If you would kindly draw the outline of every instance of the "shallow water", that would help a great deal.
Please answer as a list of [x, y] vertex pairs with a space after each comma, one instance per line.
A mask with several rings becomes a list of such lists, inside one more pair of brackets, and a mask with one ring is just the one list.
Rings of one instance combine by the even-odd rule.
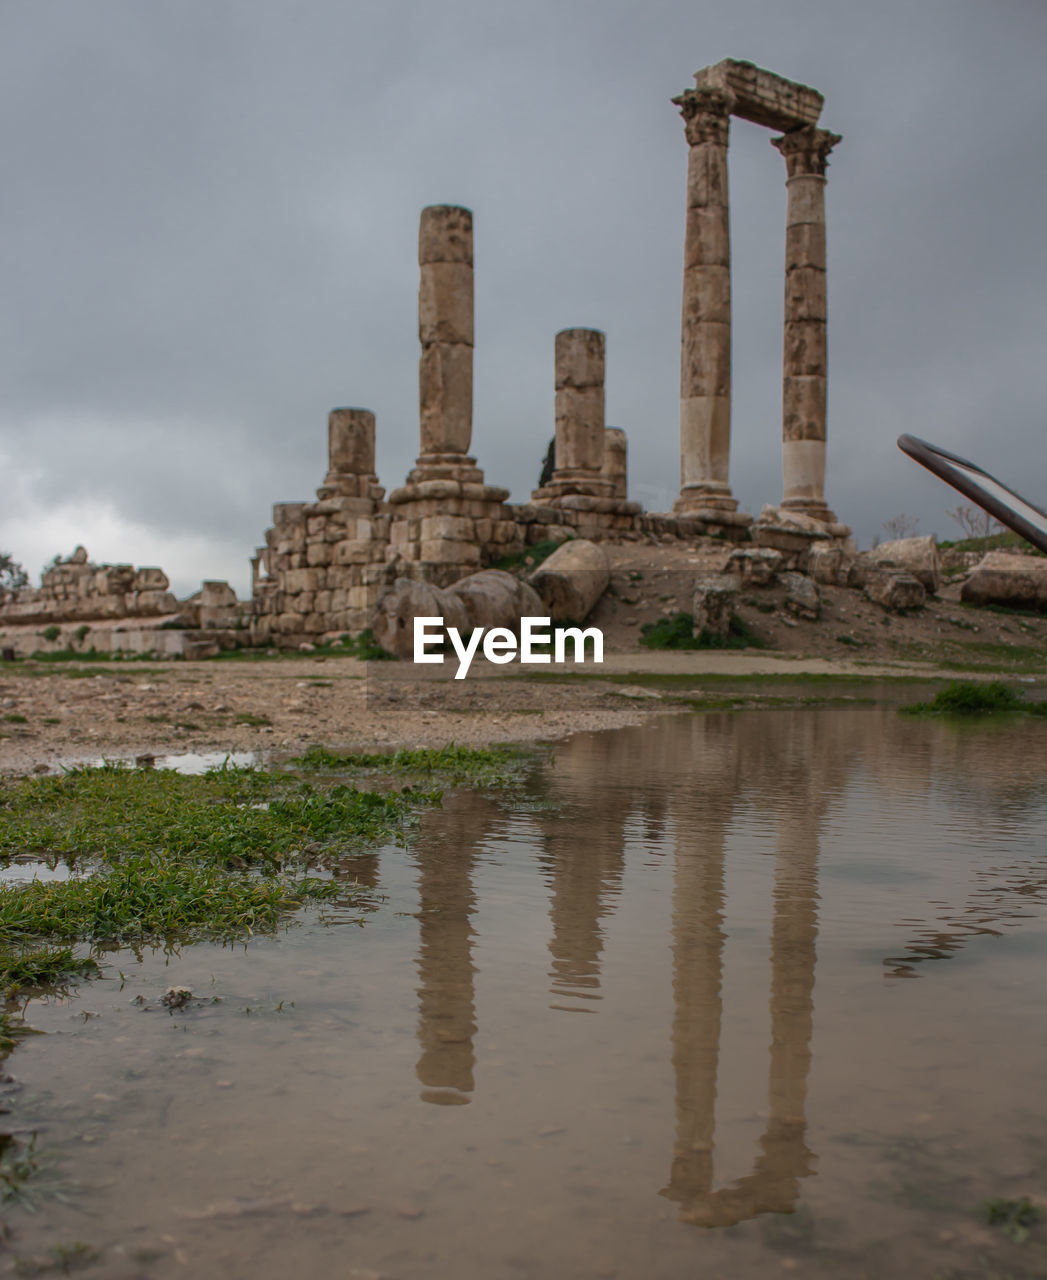
[[[21, 1087], [7, 1099], [9, 1128], [38, 1129], [38, 1144], [61, 1157], [54, 1174], [78, 1185], [70, 1206], [50, 1201], [36, 1217], [11, 1210], [12, 1253], [31, 1257], [82, 1240], [103, 1252], [94, 1272], [107, 1276], [483, 1278], [492, 1277], [761, 1277], [789, 1271], [833, 1277], [1047, 1275], [1047, 1223], [1019, 1244], [979, 1221], [979, 1206], [993, 1197], [1047, 1201], [1047, 1027], [1042, 996], [1047, 950], [1047, 723], [958, 726], [902, 719], [885, 707], [664, 717], [636, 729], [580, 736], [558, 747], [518, 803], [461, 792], [424, 817], [413, 846], [358, 857], [353, 871], [383, 897], [365, 923], [316, 910], [280, 936], [235, 949], [195, 945], [179, 955], [112, 953], [103, 978], [29, 1010], [30, 1023], [50, 1034], [29, 1039], [6, 1063]], [[159, 998], [174, 983], [202, 997], [189, 1008], [168, 1013]]]

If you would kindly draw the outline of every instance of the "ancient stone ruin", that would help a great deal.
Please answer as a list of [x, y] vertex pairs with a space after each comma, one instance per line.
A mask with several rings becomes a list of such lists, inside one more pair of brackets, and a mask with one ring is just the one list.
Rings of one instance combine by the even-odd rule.
[[[608, 340], [599, 329], [565, 329], [554, 341], [555, 451], [552, 475], [523, 504], [509, 504], [507, 490], [488, 483], [470, 450], [473, 442], [474, 274], [472, 215], [468, 209], [440, 205], [422, 210], [419, 234], [419, 456], [405, 483], [385, 497], [374, 473], [375, 419], [366, 409], [334, 409], [329, 418], [329, 471], [314, 503], [280, 503], [254, 563], [254, 635], [262, 641], [358, 630], [368, 624], [382, 595], [398, 577], [444, 586], [541, 540], [573, 538], [626, 541], [649, 537], [691, 540], [709, 533], [776, 549], [794, 561], [816, 543], [841, 548], [851, 536], [825, 503], [826, 392], [825, 167], [838, 136], [817, 128], [822, 95], [746, 63], [725, 61], [696, 74], [696, 86], [674, 99], [684, 116], [689, 151], [685, 235], [680, 413], [681, 491], [672, 513], [648, 514], [627, 496], [627, 441], [623, 429], [606, 427], [604, 393]], [[787, 159], [785, 351], [783, 374], [783, 496], [778, 506], [765, 506], [758, 521], [738, 510], [729, 485], [731, 362], [730, 262], [727, 191], [727, 140], [731, 115], [785, 131], [772, 141]]]
[[[910, 581], [885, 581], [893, 567], [855, 561], [851, 531], [829, 509], [825, 496], [827, 421], [825, 170], [838, 136], [817, 126], [823, 103], [821, 93], [744, 62], [726, 60], [696, 73], [694, 86], [673, 99], [684, 119], [688, 155], [685, 214], [680, 399], [681, 490], [671, 512], [648, 513], [628, 497], [626, 432], [605, 422], [606, 335], [596, 328], [570, 328], [555, 334], [552, 353], [555, 439], [551, 464], [528, 502], [510, 504], [508, 490], [488, 482], [473, 453], [474, 278], [473, 215], [465, 208], [440, 204], [422, 210], [419, 232], [419, 452], [404, 484], [387, 495], [375, 472], [376, 416], [365, 408], [334, 408], [328, 417], [328, 469], [313, 501], [279, 502], [273, 508], [272, 524], [252, 561], [252, 600], [243, 607], [225, 584], [207, 583], [199, 597], [178, 605], [161, 571], [68, 562], [48, 571], [41, 588], [0, 604], [0, 622], [157, 615], [168, 612], [186, 625], [238, 635], [243, 642], [287, 646], [380, 624], [382, 599], [401, 580], [444, 589], [540, 542], [628, 543], [643, 540], [694, 545], [710, 535], [739, 545], [721, 574], [742, 587], [801, 572], [815, 582], [855, 586], [908, 607], [925, 585], [902, 564], [892, 566]], [[771, 140], [786, 164], [785, 319], [782, 387], [782, 498], [754, 517], [739, 511], [730, 487], [731, 381], [731, 301], [727, 151], [731, 116], [782, 132]], [[724, 613], [731, 586], [699, 582], [695, 610], [709, 620]], [[817, 606], [806, 589], [789, 587], [797, 616], [813, 616]], [[411, 591], [399, 586], [385, 615], [402, 617]]]

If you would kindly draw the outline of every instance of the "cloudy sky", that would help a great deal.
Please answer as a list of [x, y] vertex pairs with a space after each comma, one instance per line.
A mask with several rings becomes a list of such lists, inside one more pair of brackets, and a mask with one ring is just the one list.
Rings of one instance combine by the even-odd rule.
[[[829, 169], [830, 406], [828, 500], [868, 546], [887, 519], [905, 512], [944, 539], [959, 531], [944, 512], [961, 499], [900, 454], [893, 440], [907, 430], [974, 458], [1038, 503], [1047, 499], [1046, 243], [1047, 4], [1042, 0], [570, 0], [178, 0], [0, 0], [0, 545], [32, 571], [82, 541], [95, 559], [163, 565], [183, 593], [207, 577], [229, 577], [242, 592], [273, 501], [311, 498], [325, 471], [327, 409], [354, 404], [377, 412], [379, 476], [394, 488], [417, 454], [417, 218], [427, 203], [465, 204], [475, 212], [477, 337], [473, 450], [489, 479], [527, 497], [553, 427], [553, 334], [562, 327], [595, 326], [608, 334], [608, 422], [629, 432], [631, 497], [664, 510], [678, 492], [678, 356], [686, 144], [670, 100], [702, 66], [737, 56], [818, 88], [827, 99], [820, 124], [844, 136]], [[735, 318], [732, 486], [746, 511], [780, 499], [780, 388], [785, 166], [762, 128], [734, 121], [730, 154]]]

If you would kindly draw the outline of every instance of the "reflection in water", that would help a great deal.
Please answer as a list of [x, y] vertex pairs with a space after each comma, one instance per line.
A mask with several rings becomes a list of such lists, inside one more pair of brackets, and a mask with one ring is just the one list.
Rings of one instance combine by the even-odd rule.
[[[615, 749], [606, 735], [592, 740], [592, 755], [583, 762], [585, 775], [596, 791], [584, 808], [571, 807], [547, 817], [541, 826], [539, 859], [551, 894], [549, 916], [552, 928], [550, 947], [553, 1008], [574, 1012], [592, 1012], [585, 1005], [569, 1004], [563, 1000], [599, 1001], [600, 963], [603, 946], [602, 920], [611, 913], [621, 890], [624, 861], [624, 827], [633, 798], [617, 785], [613, 768], [609, 777], [605, 766], [614, 764]], [[562, 764], [561, 783], [568, 781], [576, 762]], [[612, 785], [602, 785], [606, 777]]]
[[[871, 774], [899, 803], [943, 785], [953, 789], [954, 770], [942, 772], [939, 757], [944, 749], [956, 766], [956, 739], [909, 734], [891, 712], [879, 716], [876, 737], [857, 736], [850, 717], [778, 716], [770, 734], [765, 716], [708, 716], [650, 729], [580, 736], [559, 749], [546, 783], [553, 809], [531, 819], [534, 856], [548, 893], [553, 1010], [598, 1013], [606, 927], [623, 892], [629, 831], [656, 846], [672, 839], [674, 857], [671, 932], [673, 1010], [671, 1031], [676, 1127], [669, 1182], [659, 1193], [678, 1204], [682, 1221], [723, 1227], [767, 1212], [790, 1212], [817, 1161], [807, 1144], [807, 1097], [811, 1060], [819, 894], [818, 869], [821, 832], [856, 780]], [[466, 1104], [474, 1088], [475, 982], [473, 917], [478, 907], [473, 881], [478, 849], [499, 823], [496, 806], [473, 798], [426, 818], [415, 849], [420, 897], [418, 1071], [424, 1101]], [[714, 1168], [717, 1086], [723, 1018], [726, 862], [732, 826], [745, 811], [756, 811], [776, 830], [770, 935], [768, 1086], [767, 1118], [751, 1173], [717, 1189]], [[1047, 890], [1040, 860], [976, 886], [964, 908], [944, 913], [932, 932], [907, 945], [905, 957], [886, 961], [894, 973], [908, 971], [918, 959], [949, 954], [975, 934], [996, 932], [996, 922], [1022, 918], [1014, 903]], [[1007, 805], [1025, 812], [1029, 796], [1007, 776]]]
[[[985, 1200], [1033, 1195], [1047, 1174], [1041, 1094], [1047, 1046], [1036, 1010], [1047, 940], [1047, 722], [967, 732], [873, 708], [680, 717], [560, 744], [522, 805], [461, 791], [424, 815], [411, 847], [346, 859], [340, 868], [384, 892], [366, 930], [331, 928], [328, 911], [303, 912], [299, 927], [243, 950], [194, 945], [177, 954], [114, 955], [106, 976], [67, 1001], [34, 1004], [30, 1020], [49, 1032], [16, 1049], [11, 1065], [33, 1086], [8, 1104], [26, 1133], [43, 1121], [73, 1180], [90, 1185], [98, 1235], [162, 1248], [155, 1280], [191, 1273], [203, 1280], [276, 1280], [287, 1275], [381, 1274], [423, 1280], [533, 1274], [588, 1280], [601, 1275], [760, 1280], [786, 1266], [825, 1280], [969, 1275], [973, 1239], [981, 1275], [1044, 1271], [1035, 1232], [1020, 1250], [1001, 1233], [995, 1249], [971, 1216]], [[57, 1203], [34, 1224], [19, 1218], [19, 1254], [41, 1256], [83, 1230], [75, 1211]], [[173, 982], [220, 995], [219, 1002], [159, 1017], [127, 999], [139, 991], [151, 1000]], [[103, 1265], [113, 1280], [138, 1280], [138, 1261], [109, 1255]], [[884, 982], [887, 969], [906, 967], [920, 981]], [[956, 957], [953, 965], [919, 964], [931, 954]]]
[[424, 839], [419, 839], [416, 855], [419, 893], [419, 945], [417, 967], [420, 978], [418, 1036], [421, 1053], [415, 1071], [423, 1086], [421, 1099], [439, 1105], [466, 1105], [474, 1088], [475, 970], [472, 960], [473, 929], [471, 919], [477, 905], [472, 879], [479, 846], [484, 838], [483, 805], [452, 805], [427, 816]]
[[763, 1212], [789, 1212], [795, 1207], [800, 1178], [812, 1172], [813, 1160], [805, 1143], [807, 1079], [810, 1067], [817, 924], [817, 814], [809, 808], [784, 810], [780, 818], [775, 872], [770, 991], [769, 1117], [753, 1172], [726, 1188], [712, 1190], [716, 1091], [722, 1012], [724, 861], [726, 817], [712, 805], [696, 842], [694, 831], [677, 848], [673, 920], [673, 1063], [676, 1079], [676, 1139], [670, 1184], [660, 1193], [681, 1204], [681, 1219], [706, 1226], [728, 1226]]

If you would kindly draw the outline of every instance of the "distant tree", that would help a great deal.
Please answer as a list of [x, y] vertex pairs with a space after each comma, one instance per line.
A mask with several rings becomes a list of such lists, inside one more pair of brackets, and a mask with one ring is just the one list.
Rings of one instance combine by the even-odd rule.
[[555, 436], [550, 442], [545, 456], [543, 462], [539, 478], [538, 487], [543, 487], [551, 481], [555, 466]]
[[881, 526], [889, 541], [904, 539], [915, 535], [919, 522], [918, 517], [911, 517], [905, 514], [900, 514], [883, 522]]
[[13, 591], [19, 590], [28, 585], [29, 579], [27, 574], [22, 565], [14, 560], [9, 553], [0, 552], [0, 591], [6, 590]]
[[978, 507], [959, 505], [954, 509], [945, 511], [947, 515], [958, 523], [963, 531], [965, 539], [983, 538], [1002, 531], [1002, 527], [989, 513]]

